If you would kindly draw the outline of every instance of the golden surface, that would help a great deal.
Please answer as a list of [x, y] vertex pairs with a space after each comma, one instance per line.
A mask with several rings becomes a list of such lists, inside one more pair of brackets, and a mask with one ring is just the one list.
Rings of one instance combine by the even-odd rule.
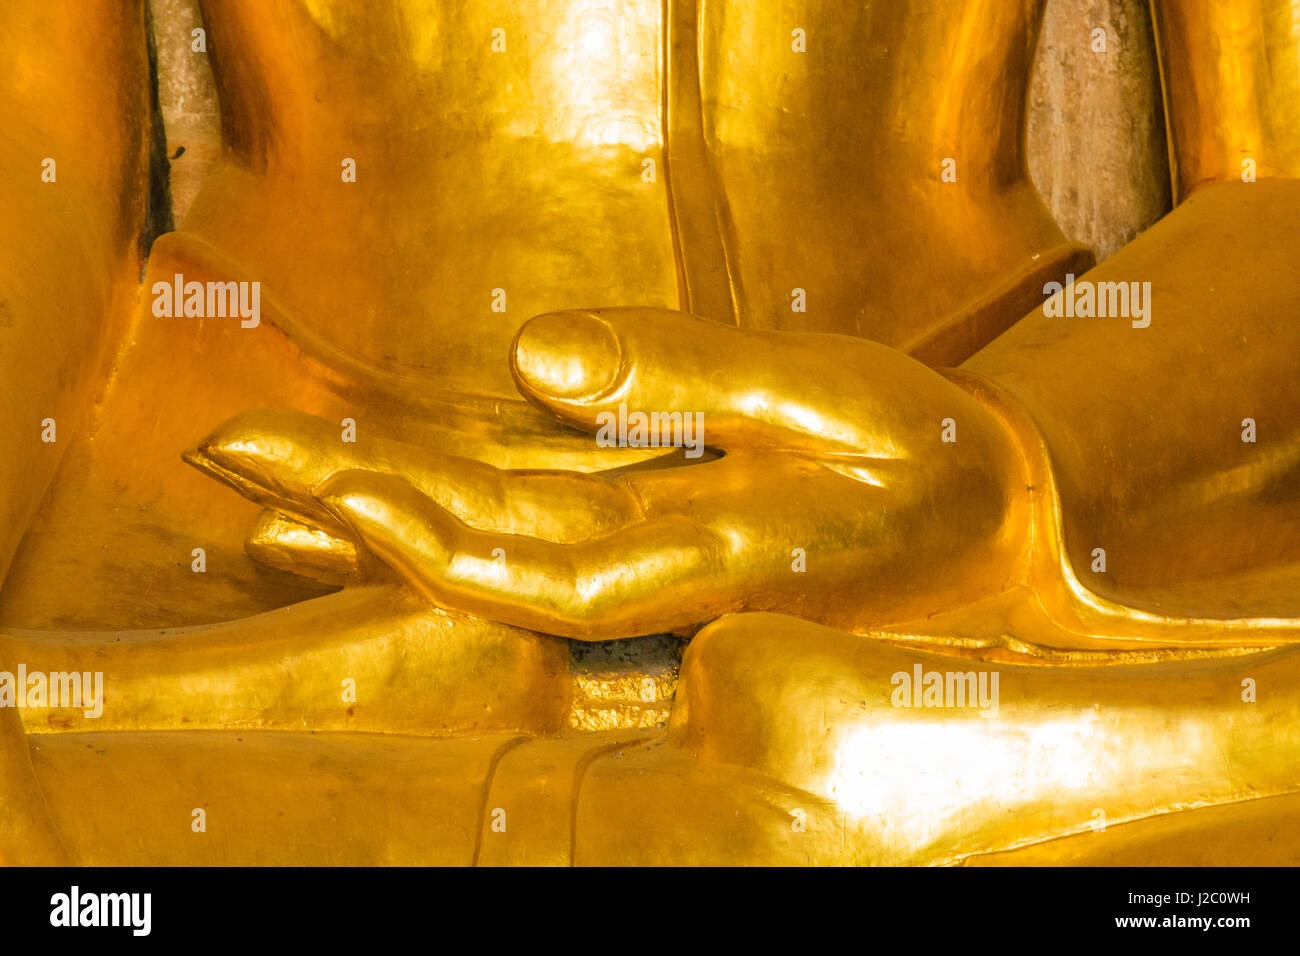
[[[3, 14], [16, 135], [0, 157], [9, 191], [4, 339], [6, 576], [0, 598], [0, 672], [104, 674], [103, 715], [74, 706], [0, 707], [0, 859], [21, 863], [677, 863], [1242, 862], [1300, 790], [1300, 476], [1292, 234], [1300, 207], [1297, 4], [1154, 4], [1178, 208], [1101, 265], [1057, 229], [1024, 173], [1025, 95], [1043, 3], [1007, 0], [954, 10], [945, 3], [534, 3], [305, 0], [271, 5], [208, 0], [203, 11], [226, 148], [181, 225], [153, 245], [135, 303], [149, 117], [142, 5], [33, 5]], [[1043, 285], [1070, 273], [1087, 282], [1150, 282], [1149, 322], [1049, 315]], [[260, 282], [260, 319], [156, 315], [153, 289], [180, 274], [192, 282]], [[627, 410], [699, 416], [704, 432], [682, 452], [593, 441]], [[999, 681], [980, 706], [899, 694], [898, 679], [938, 672]], [[618, 646], [672, 649], [699, 628], [676, 669], [640, 669]], [[83, 56], [77, 44], [87, 14], [111, 37]], [[60, 156], [57, 182], [40, 181], [44, 156]], [[1257, 182], [1240, 177], [1243, 150], [1257, 160]]]
[[1256, 177], [1300, 177], [1300, 50], [1295, 41], [1300, 11], [1294, 0], [1263, 0], [1259, 3], [1232, 3], [1219, 0], [1152, 3], [1157, 46], [1164, 68], [1164, 89], [1175, 197], [1178, 201], [1205, 183], [1242, 179], [1244, 161], [1253, 161]]

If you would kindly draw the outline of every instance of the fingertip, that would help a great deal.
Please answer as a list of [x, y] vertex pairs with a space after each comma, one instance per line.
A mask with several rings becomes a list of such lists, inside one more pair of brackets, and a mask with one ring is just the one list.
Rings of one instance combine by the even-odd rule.
[[245, 542], [245, 552], [258, 563], [336, 586], [345, 583], [350, 576], [357, 573], [360, 566], [360, 556], [355, 542], [332, 532], [307, 524], [274, 509], [265, 509]]
[[614, 328], [595, 311], [565, 311], [540, 314], [527, 321], [517, 334], [511, 350], [510, 365], [513, 376], [522, 393], [533, 397], [571, 402], [594, 399], [610, 391], [618, 380], [624, 357], [621, 340]]

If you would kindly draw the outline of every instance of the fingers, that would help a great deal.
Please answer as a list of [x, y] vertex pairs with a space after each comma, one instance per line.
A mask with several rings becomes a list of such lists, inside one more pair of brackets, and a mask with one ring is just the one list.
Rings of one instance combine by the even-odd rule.
[[972, 561], [974, 555], [1001, 561], [1018, 553], [1002, 508], [1003, 486], [977, 471], [957, 473], [959, 493], [936, 500], [924, 474], [885, 489], [797, 455], [773, 461], [740, 454], [702, 465], [652, 472], [635, 477], [649, 516], [606, 536], [565, 545], [526, 535], [485, 532], [468, 526], [399, 477], [369, 472], [343, 472], [315, 490], [319, 503], [360, 545], [435, 604], [517, 626], [583, 640], [603, 640], [683, 629], [732, 611], [776, 609], [845, 627], [882, 620], [907, 620], [929, 613], [935, 597], [961, 604], [989, 595], [986, 568]]
[[246, 411], [229, 418], [182, 455], [183, 460], [208, 476], [222, 482], [254, 502], [333, 532], [343, 531], [310, 495], [310, 489], [337, 471], [353, 466], [353, 445], [341, 441], [340, 431], [324, 419], [305, 413], [280, 409]]
[[345, 472], [333, 477], [315, 491], [320, 502], [368, 548], [418, 590], [437, 604], [522, 627], [582, 640], [601, 640], [669, 630], [694, 624], [736, 608], [728, 595], [725, 543], [697, 523], [680, 515], [654, 518], [601, 538], [565, 545], [524, 535], [485, 532], [468, 526], [400, 478], [371, 472]]
[[260, 515], [245, 544], [245, 548], [250, 557], [264, 565], [304, 576], [332, 585], [341, 585], [362, 575], [362, 560], [355, 542], [349, 538], [336, 535], [298, 521], [282, 513], [267, 508]]
[[[343, 442], [339, 427], [317, 416], [285, 410], [261, 410], [242, 413], [228, 420], [183, 456], [190, 464], [255, 501], [336, 536], [345, 532], [313, 496], [311, 491], [336, 473], [363, 469], [386, 475], [398, 475], [460, 520], [484, 530], [516, 534], [525, 533], [556, 542], [572, 542], [608, 534], [642, 515], [638, 498], [626, 486], [597, 475], [563, 471], [504, 470], [475, 461], [386, 440], [356, 436], [356, 441]], [[299, 533], [290, 527], [267, 526], [264, 542], [274, 543], [280, 529], [289, 537]], [[261, 551], [275, 555], [270, 544]]]
[[879, 344], [847, 336], [743, 330], [672, 310], [637, 308], [546, 313], [524, 324], [512, 345], [511, 370], [521, 394], [571, 424], [597, 433], [632, 412], [700, 414], [705, 443], [713, 447], [792, 447], [891, 459], [905, 454], [905, 442], [898, 436], [938, 434], [938, 418], [915, 407], [914, 396], [940, 394], [952, 404], [951, 418], [973, 402], [966, 394], [914, 359]]

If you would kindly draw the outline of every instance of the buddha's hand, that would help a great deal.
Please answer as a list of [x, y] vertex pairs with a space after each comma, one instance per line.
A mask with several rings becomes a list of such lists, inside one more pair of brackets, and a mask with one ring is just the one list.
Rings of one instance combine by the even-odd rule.
[[599, 473], [500, 470], [475, 461], [390, 442], [342, 444], [336, 426], [297, 412], [247, 412], [228, 421], [187, 456], [192, 463], [273, 509], [250, 541], [251, 554], [298, 571], [344, 568], [357, 559], [378, 561], [437, 604], [515, 625], [579, 639], [606, 639], [688, 628], [734, 610], [776, 610], [843, 627], [910, 619], [996, 593], [1012, 579], [1024, 548], [1027, 503], [1023, 458], [1001, 422], [966, 390], [895, 349], [853, 337], [743, 330], [667, 310], [622, 309], [544, 314], [526, 323], [512, 347], [511, 368], [524, 397], [603, 443], [626, 441], [684, 445], [671, 464]]

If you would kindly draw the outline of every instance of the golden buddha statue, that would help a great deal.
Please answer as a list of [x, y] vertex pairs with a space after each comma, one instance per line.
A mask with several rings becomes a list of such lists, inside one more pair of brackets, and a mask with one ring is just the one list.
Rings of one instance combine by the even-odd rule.
[[[1, 161], [12, 196], [5, 398], [6, 577], [0, 597], [0, 670], [104, 676], [103, 707], [0, 707], [0, 857], [19, 863], [812, 863], [1183, 862], [1296, 861], [1300, 837], [1275, 836], [1297, 801], [1300, 736], [1300, 481], [1288, 239], [1300, 207], [1300, 33], [1283, 3], [1154, 2], [1177, 209], [1100, 266], [1054, 224], [1025, 173], [1023, 107], [1042, 0], [964, 5], [925, 0], [845, 10], [838, 4], [538, 3], [306, 0], [273, 5], [204, 0], [226, 152], [179, 228], [154, 242], [139, 280], [149, 113], [144, 15], [138, 5], [98, 2], [94, 70], [60, 71], [80, 41], [70, 12], [7, 11], [18, 134]], [[676, 684], [637, 674], [637, 691], [672, 708], [665, 728], [626, 715], [575, 723], [568, 643], [691, 634]], [[635, 414], [670, 428], [666, 442], [623, 434]], [[212, 291], [238, 287], [246, 311], [211, 311]]]

